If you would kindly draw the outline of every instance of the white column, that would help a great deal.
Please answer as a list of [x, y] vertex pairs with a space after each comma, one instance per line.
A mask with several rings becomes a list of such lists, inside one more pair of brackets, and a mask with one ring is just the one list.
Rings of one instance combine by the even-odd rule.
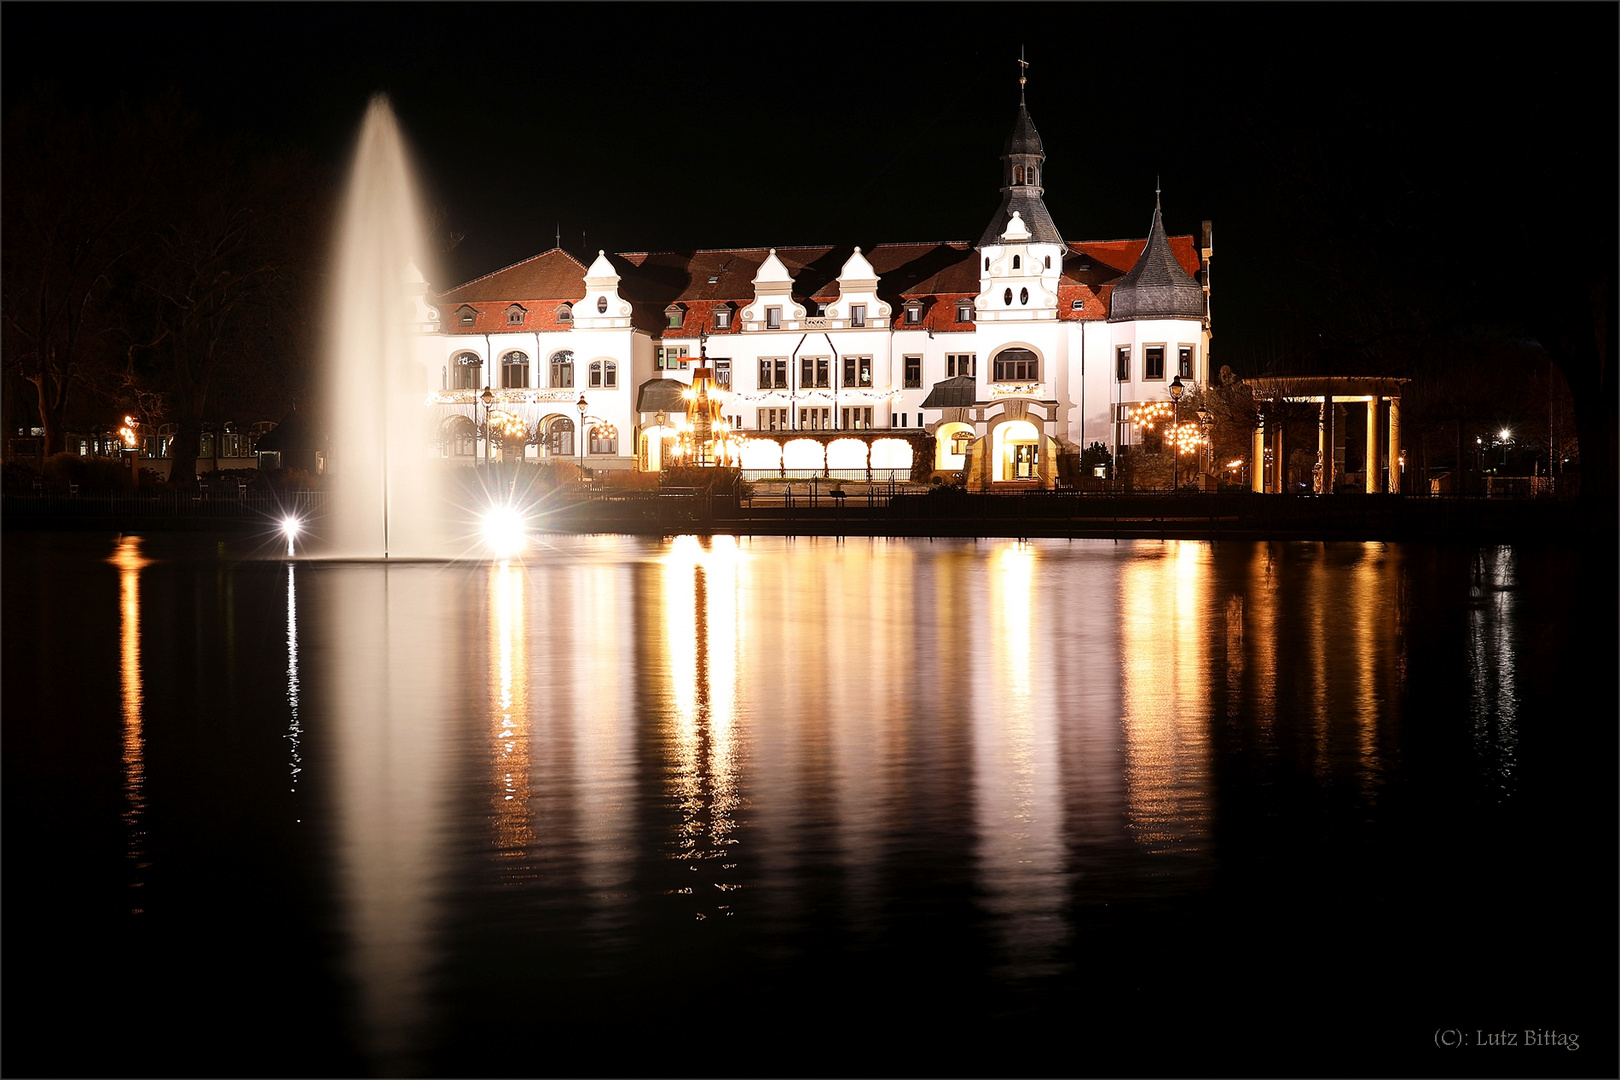
[[1380, 486], [1380, 477], [1379, 430], [1378, 417], [1380, 400], [1375, 394], [1367, 404], [1366, 436], [1365, 491], [1370, 494], [1378, 493]]

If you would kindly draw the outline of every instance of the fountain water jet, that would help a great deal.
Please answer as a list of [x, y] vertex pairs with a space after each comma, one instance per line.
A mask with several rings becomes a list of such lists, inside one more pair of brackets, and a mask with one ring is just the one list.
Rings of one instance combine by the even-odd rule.
[[443, 557], [448, 549], [442, 466], [429, 456], [427, 395], [437, 388], [436, 370], [417, 326], [430, 314], [423, 297], [427, 286], [418, 267], [430, 273], [416, 192], [397, 120], [385, 95], [376, 95], [367, 109], [344, 203], [329, 320], [326, 409], [331, 439], [331, 487], [334, 503], [330, 527], [330, 553], [342, 557]]

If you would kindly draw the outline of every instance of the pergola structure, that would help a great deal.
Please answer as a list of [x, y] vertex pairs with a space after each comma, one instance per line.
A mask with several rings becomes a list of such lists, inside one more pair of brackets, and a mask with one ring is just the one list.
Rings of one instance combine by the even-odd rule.
[[[1400, 396], [1405, 379], [1376, 377], [1304, 376], [1300, 377], [1267, 377], [1244, 380], [1262, 406], [1262, 422], [1253, 435], [1252, 489], [1257, 492], [1282, 492], [1287, 490], [1287, 452], [1282, 421], [1265, 422], [1265, 401], [1314, 402], [1318, 407], [1317, 461], [1311, 489], [1317, 493], [1334, 493], [1340, 475], [1359, 472], [1361, 480], [1357, 486], [1368, 493], [1401, 491]], [[1335, 405], [1363, 405], [1365, 418], [1364, 452], [1361, 470], [1347, 470], [1335, 451], [1341, 442], [1335, 430]]]

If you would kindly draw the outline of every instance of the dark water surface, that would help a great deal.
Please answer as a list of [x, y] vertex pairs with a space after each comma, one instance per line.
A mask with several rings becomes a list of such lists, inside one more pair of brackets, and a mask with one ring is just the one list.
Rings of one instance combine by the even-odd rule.
[[1163, 542], [564, 538], [512, 565], [288, 562], [255, 556], [242, 539], [6, 534], [4, 546], [4, 1069], [7, 1075], [617, 1074], [1612, 1075], [1616, 1072], [1615, 590], [1613, 553], [1554, 547]]

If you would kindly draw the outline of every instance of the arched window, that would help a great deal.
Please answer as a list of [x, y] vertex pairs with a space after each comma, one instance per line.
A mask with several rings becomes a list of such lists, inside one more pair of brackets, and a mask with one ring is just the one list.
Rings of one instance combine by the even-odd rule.
[[1015, 347], [1004, 349], [993, 357], [993, 382], [1038, 382], [1040, 377], [1039, 372], [1039, 359], [1035, 353], [1028, 349]]
[[1027, 184], [1034, 187], [1037, 183], [1037, 171], [1036, 166], [1030, 165], [1027, 170], [1026, 175]]
[[597, 310], [599, 314], [606, 314], [608, 307], [608, 299], [604, 296], [598, 297], [597, 306]]
[[473, 457], [476, 452], [476, 429], [473, 421], [467, 416], [457, 414], [446, 418], [440, 429], [443, 455], [449, 457]]
[[525, 321], [526, 314], [526, 310], [517, 304], [513, 304], [508, 307], [506, 314], [506, 324], [509, 326], [523, 326]]
[[616, 428], [612, 425], [594, 425], [590, 428], [588, 444], [588, 452], [593, 455], [604, 454], [613, 455], [618, 453], [618, 438]]
[[525, 389], [529, 387], [529, 357], [523, 351], [512, 351], [502, 356], [502, 387], [508, 389]]
[[451, 366], [451, 389], [477, 389], [482, 385], [481, 374], [481, 359], [476, 353], [464, 352], [455, 356]]
[[607, 360], [598, 360], [590, 363], [588, 371], [588, 386], [593, 389], [612, 389], [617, 387], [617, 366], [615, 361]]
[[554, 388], [572, 388], [574, 384], [574, 357], [572, 352], [568, 350], [562, 350], [553, 354], [550, 360], [550, 380], [549, 385]]
[[551, 456], [570, 457], [574, 455], [574, 423], [569, 417], [556, 417], [547, 425], [544, 450]]
[[1022, 185], [1024, 181], [1024, 169], [1020, 166], [1014, 166], [1013, 171], [1013, 183], [1016, 185]]
[[1015, 254], [1012, 259], [1012, 269], [1017, 270], [1021, 268], [1021, 257]]
[[566, 303], [558, 307], [556, 314], [556, 321], [559, 323], [571, 323], [572, 319], [572, 305]]
[[1044, 259], [1044, 269], [1051, 269], [1051, 257], [1047, 255]]
[[988, 256], [984, 260], [984, 270], [989, 272], [990, 266], [990, 260]]

